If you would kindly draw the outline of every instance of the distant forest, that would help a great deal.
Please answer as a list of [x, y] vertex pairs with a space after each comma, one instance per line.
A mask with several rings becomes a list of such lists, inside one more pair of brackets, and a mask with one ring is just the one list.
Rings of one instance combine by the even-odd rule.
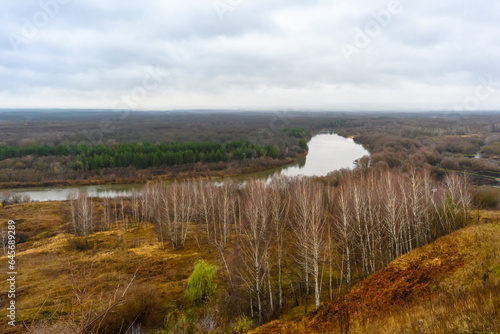
[[[77, 160], [69, 164], [70, 169], [88, 171], [97, 169], [134, 166], [137, 170], [151, 167], [170, 166], [201, 162], [213, 162], [249, 159], [267, 156], [276, 159], [281, 150], [277, 145], [261, 145], [241, 140], [230, 142], [224, 145], [210, 142], [200, 143], [193, 142], [181, 143], [176, 142], [152, 144], [148, 143], [137, 143], [117, 144], [112, 146], [104, 145], [71, 145], [14, 147], [16, 146], [0, 146], [0, 160], [31, 155], [44, 156], [76, 156]], [[306, 145], [304, 140], [302, 145]]]
[[83, 111], [77, 113], [61, 111], [0, 111], [0, 188], [62, 184], [73, 182], [85, 184], [106, 183], [129, 183], [144, 182], [161, 176], [170, 177], [208, 176], [221, 177], [256, 172], [290, 163], [302, 157], [306, 153], [308, 140], [315, 132], [331, 127], [330, 116], [279, 112], [212, 112], [194, 111], [171, 112]]
[[429, 167], [439, 179], [448, 171], [470, 172], [475, 184], [496, 184], [500, 176], [500, 125], [498, 114], [491, 112], [478, 112], [470, 117], [454, 113], [354, 113], [332, 112], [242, 112], [192, 111], [172, 112], [82, 111], [78, 113], [58, 111], [0, 111], [0, 187], [6, 188], [57, 184], [75, 182], [84, 184], [105, 183], [135, 183], [162, 177], [167, 178], [206, 177], [222, 177], [257, 172], [293, 162], [306, 154], [308, 140], [319, 131], [332, 131], [342, 136], [351, 138], [370, 152], [370, 157], [363, 157], [356, 162], [362, 167], [379, 166], [390, 169], [406, 170], [410, 164], [420, 168]]

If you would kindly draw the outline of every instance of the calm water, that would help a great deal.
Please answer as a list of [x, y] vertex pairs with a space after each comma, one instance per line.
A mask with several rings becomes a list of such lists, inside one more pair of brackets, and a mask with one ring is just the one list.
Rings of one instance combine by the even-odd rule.
[[[309, 151], [307, 156], [296, 163], [288, 166], [273, 169], [263, 172], [241, 176], [240, 180], [251, 178], [267, 179], [276, 173], [288, 176], [296, 176], [300, 175], [309, 176], [323, 176], [332, 171], [344, 168], [350, 168], [354, 167], [354, 161], [369, 153], [360, 145], [355, 143], [352, 139], [339, 136], [335, 134], [327, 133], [321, 133], [314, 136], [308, 143]], [[82, 186], [35, 188], [24, 188], [0, 190], [0, 193], [9, 193], [14, 194], [29, 195], [32, 201], [54, 201], [65, 200], [70, 192], [78, 193], [85, 190], [91, 197], [108, 197], [129, 196], [134, 189], [140, 190], [143, 185], [139, 184], [133, 185], [112, 185]]]
[[110, 197], [129, 196], [134, 189], [140, 190], [145, 185], [141, 184], [135, 184], [129, 185], [107, 185], [85, 186], [66, 186], [44, 187], [28, 188], [6, 189], [0, 189], [0, 193], [9, 193], [13, 195], [19, 194], [22, 195], [29, 195], [32, 201], [55, 201], [66, 200], [68, 196], [71, 192], [77, 194], [84, 191], [91, 197]]
[[300, 175], [307, 176], [324, 176], [333, 171], [345, 168], [350, 168], [354, 167], [354, 161], [369, 153], [364, 149], [362, 145], [357, 144], [350, 138], [345, 138], [335, 134], [325, 133], [320, 133], [312, 138], [308, 144], [309, 150], [308, 155], [296, 164], [281, 169], [280, 174], [292, 177]]

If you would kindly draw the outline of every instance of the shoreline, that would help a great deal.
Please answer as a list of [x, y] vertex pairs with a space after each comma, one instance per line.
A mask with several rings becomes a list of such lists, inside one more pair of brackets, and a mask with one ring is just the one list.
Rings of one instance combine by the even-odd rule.
[[[149, 175], [145, 177], [99, 178], [93, 178], [81, 180], [51, 180], [36, 182], [6, 182], [0, 183], [0, 191], [7, 191], [11, 189], [32, 188], [67, 187], [75, 186], [120, 185], [145, 184], [152, 181], [164, 181], [178, 179], [206, 178], [215, 179], [222, 179], [228, 177], [240, 177], [273, 170], [297, 163], [307, 155], [307, 150], [304, 154], [300, 154], [293, 158], [289, 157], [284, 159], [265, 159], [259, 158], [250, 160], [234, 161], [230, 161], [226, 162], [224, 168], [219, 170], [202, 170], [208, 165], [199, 164], [181, 165], [182, 169], [156, 175]], [[148, 170], [138, 170], [138, 175], [142, 171], [146, 171], [153, 174], [155, 170], [150, 169]]]

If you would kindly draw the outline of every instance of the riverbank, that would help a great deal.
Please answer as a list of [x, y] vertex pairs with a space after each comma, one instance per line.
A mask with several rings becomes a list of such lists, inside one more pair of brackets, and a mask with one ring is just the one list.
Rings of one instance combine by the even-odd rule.
[[136, 170], [137, 175], [133, 177], [115, 177], [112, 175], [96, 176], [92, 176], [88, 178], [75, 180], [70, 179], [64, 180], [51, 180], [36, 182], [0, 182], [0, 190], [16, 189], [21, 188], [34, 188], [64, 186], [86, 186], [109, 185], [122, 185], [146, 183], [152, 181], [164, 181], [176, 179], [187, 179], [203, 177], [203, 178], [218, 179], [229, 177], [240, 177], [244, 175], [268, 171], [296, 163], [307, 156], [307, 150], [304, 154], [299, 154], [295, 157], [288, 157], [284, 159], [273, 159], [268, 157], [256, 158], [256, 159], [205, 164], [200, 163], [192, 164], [188, 164], [169, 169], [158, 168], [142, 170]]

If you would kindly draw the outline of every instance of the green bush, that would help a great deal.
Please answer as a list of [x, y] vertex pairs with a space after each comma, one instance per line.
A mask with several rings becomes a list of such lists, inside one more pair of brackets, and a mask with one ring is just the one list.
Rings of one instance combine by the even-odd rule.
[[208, 264], [205, 260], [197, 260], [194, 266], [193, 272], [189, 278], [188, 283], [187, 290], [185, 294], [186, 298], [192, 302], [197, 306], [201, 306], [207, 302], [215, 294], [217, 287], [216, 283], [214, 281], [217, 269], [217, 266]]

